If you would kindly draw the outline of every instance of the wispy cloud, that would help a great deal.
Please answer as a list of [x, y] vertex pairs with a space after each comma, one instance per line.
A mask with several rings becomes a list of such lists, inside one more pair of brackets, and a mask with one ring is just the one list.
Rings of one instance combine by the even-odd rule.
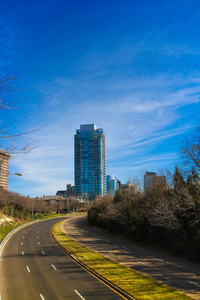
[[[92, 19], [85, 6], [81, 14], [71, 5], [62, 1], [59, 8], [52, 2], [48, 5], [22, 4], [19, 0], [16, 4], [16, 11], [8, 10], [8, 14], [0, 22], [1, 29], [0, 41], [3, 46], [0, 64], [9, 66], [11, 71], [22, 73], [25, 78], [27, 105], [23, 110], [16, 113], [22, 120], [16, 129], [26, 131], [45, 125], [48, 127], [31, 135], [34, 146], [40, 146], [25, 156], [11, 161], [11, 168], [24, 173], [21, 179], [24, 194], [54, 194], [57, 189], [64, 188], [66, 183], [73, 183], [74, 135], [80, 124], [93, 123], [104, 129], [106, 136], [107, 170], [115, 174], [123, 181], [127, 175], [141, 168], [150, 170], [175, 161], [178, 144], [194, 125], [198, 116], [200, 102], [199, 43], [199, 13], [188, 3], [180, 7], [178, 2], [157, 3], [154, 11], [154, 4], [141, 5], [138, 0], [129, 6], [121, 6], [122, 12], [117, 10], [119, 6], [112, 4], [115, 11], [111, 16], [106, 9], [98, 10], [99, 23]], [[105, 13], [107, 22], [102, 26], [102, 20]], [[69, 21], [64, 12], [73, 15]], [[125, 17], [119, 25], [119, 19], [124, 13]], [[187, 7], [191, 10], [186, 17], [185, 12]], [[56, 19], [51, 20], [50, 16]]]

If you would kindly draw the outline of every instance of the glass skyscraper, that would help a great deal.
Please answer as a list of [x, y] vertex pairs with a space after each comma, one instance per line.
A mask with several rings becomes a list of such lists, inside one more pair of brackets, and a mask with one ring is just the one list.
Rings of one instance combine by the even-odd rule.
[[106, 178], [107, 191], [107, 195], [114, 196], [116, 192], [117, 188], [117, 181], [115, 176], [113, 175], [107, 175]]
[[74, 138], [74, 149], [75, 183], [75, 193], [76, 197], [80, 197], [84, 199], [89, 199], [93, 200], [97, 196], [101, 196], [106, 195], [106, 167], [105, 144], [105, 137], [103, 129], [97, 127], [93, 124], [87, 124], [83, 125], [80, 125], [80, 129], [77, 129]]

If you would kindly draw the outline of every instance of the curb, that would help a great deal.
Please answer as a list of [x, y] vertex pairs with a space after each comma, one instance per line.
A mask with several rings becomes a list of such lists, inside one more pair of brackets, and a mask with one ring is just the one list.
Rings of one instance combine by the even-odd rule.
[[106, 285], [110, 288], [116, 292], [125, 299], [130, 300], [138, 300], [132, 296], [122, 289], [117, 286], [107, 279], [90, 268], [85, 264], [80, 261], [75, 255], [71, 255], [58, 241], [55, 237], [52, 231], [52, 230], [53, 225], [50, 230], [50, 233], [53, 240], [58, 247], [71, 259], [84, 269]]

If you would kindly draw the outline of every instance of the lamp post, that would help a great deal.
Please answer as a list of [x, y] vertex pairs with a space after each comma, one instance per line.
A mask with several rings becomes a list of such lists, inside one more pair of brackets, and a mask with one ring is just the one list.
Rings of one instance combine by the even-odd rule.
[[20, 173], [12, 173], [8, 172], [8, 175], [12, 175], [21, 176], [24, 174]]

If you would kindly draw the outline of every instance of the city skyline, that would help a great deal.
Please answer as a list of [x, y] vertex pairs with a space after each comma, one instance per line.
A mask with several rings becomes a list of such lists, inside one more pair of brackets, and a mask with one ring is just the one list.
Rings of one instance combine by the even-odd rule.
[[179, 152], [183, 138], [191, 135], [199, 119], [200, 103], [199, 95], [200, 89], [199, 57], [200, 49], [199, 33], [200, 19], [199, 14], [200, 2], [191, 0], [190, 2], [170, 1], [113, 1], [95, 3], [91, 1], [52, 1], [47, 4], [38, 0], [31, 2], [2, 0], [0, 4], [0, 42], [0, 62], [1, 76], [21, 77], [11, 83], [15, 91], [5, 93], [4, 98], [6, 102], [24, 101], [13, 104], [17, 109], [1, 110], [2, 126], [13, 121], [7, 128], [13, 134], [29, 131], [48, 125], [42, 129], [26, 136], [28, 139], [16, 139], [15, 146], [29, 144], [35, 148], [27, 154], [12, 158], [10, 162], [10, 173], [21, 172], [23, 177], [10, 176], [8, 189], [24, 195], [39, 196], [46, 194], [54, 194], [65, 187], [66, 183], [74, 184], [74, 130], [81, 124], [94, 124], [104, 129], [106, 140], [107, 174], [114, 174], [121, 182], [125, 182], [131, 178], [147, 171], [156, 172], [161, 168], [174, 168], [179, 161]]

